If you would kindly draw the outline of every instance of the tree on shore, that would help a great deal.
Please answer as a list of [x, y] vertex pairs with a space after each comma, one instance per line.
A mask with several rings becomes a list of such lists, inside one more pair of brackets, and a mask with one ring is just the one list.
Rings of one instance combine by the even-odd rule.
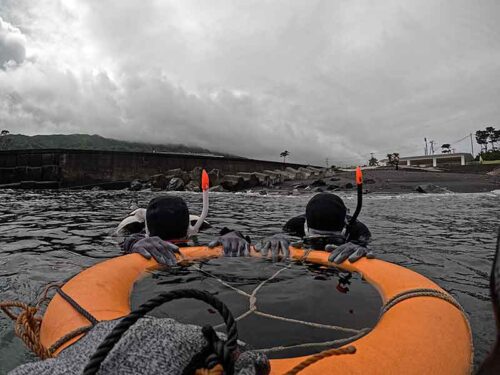
[[285, 165], [286, 161], [286, 157], [290, 155], [289, 151], [286, 150], [284, 151], [280, 154], [280, 158], [281, 157], [283, 158], [283, 162]]
[[[477, 143], [481, 146], [481, 151], [475, 160], [500, 160], [500, 152], [499, 148], [498, 143], [500, 139], [500, 130], [496, 130], [493, 126], [489, 126], [482, 130], [477, 130], [475, 134], [476, 139]], [[487, 146], [490, 145], [490, 148]]]
[[491, 142], [491, 147], [492, 151], [495, 151], [496, 149], [495, 145], [498, 141], [500, 135], [500, 131], [496, 130], [494, 129], [496, 128], [489, 126], [491, 127], [486, 127], [485, 131], [487, 134], [487, 138], [489, 142], [490, 144]]
[[444, 154], [448, 154], [452, 153], [451, 146], [450, 144], [444, 144], [440, 147], [442, 148], [442, 153]]
[[388, 164], [395, 167], [395, 170], [399, 170], [399, 153], [394, 153], [390, 154], [387, 154], [388, 160]]
[[6, 137], [11, 133], [7, 130], [5, 129], [0, 131], [0, 150], [8, 150], [10, 145], [11, 145], [12, 141], [11, 137]]
[[491, 146], [491, 151], [496, 151], [498, 148], [497, 144], [500, 139], [500, 130], [496, 130], [494, 127], [490, 126], [485, 128], [485, 130], [477, 130], [475, 134], [476, 139], [477, 143], [481, 146], [481, 153], [486, 153], [490, 152], [488, 148], [488, 144], [492, 145]]
[[378, 166], [379, 164], [379, 163], [378, 159], [373, 156], [373, 153], [371, 157], [369, 160], [369, 166]]
[[477, 130], [475, 134], [476, 139], [477, 143], [481, 146], [481, 152], [487, 152], [488, 150], [488, 135], [486, 131], [478, 130]]

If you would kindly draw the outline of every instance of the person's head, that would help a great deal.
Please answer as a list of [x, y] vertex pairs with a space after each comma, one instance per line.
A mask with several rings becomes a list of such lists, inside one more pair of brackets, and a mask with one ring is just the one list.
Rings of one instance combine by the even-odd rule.
[[319, 193], [310, 199], [306, 207], [306, 222], [308, 228], [323, 231], [342, 231], [344, 228], [347, 209], [342, 199], [335, 194], [327, 193]]
[[164, 240], [172, 240], [186, 238], [189, 224], [189, 211], [185, 202], [182, 198], [173, 196], [160, 196], [150, 201], [146, 210], [146, 225], [150, 236], [157, 236]]

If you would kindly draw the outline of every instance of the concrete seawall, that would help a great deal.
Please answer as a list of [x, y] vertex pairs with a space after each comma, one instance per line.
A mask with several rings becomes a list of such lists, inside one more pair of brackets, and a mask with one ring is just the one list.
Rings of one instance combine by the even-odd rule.
[[[172, 169], [179, 168], [188, 171], [200, 166], [208, 170], [217, 169], [226, 174], [233, 174], [239, 172], [258, 172], [270, 169], [284, 169], [283, 163], [250, 159], [221, 157], [210, 155], [206, 155], [167, 153], [150, 153], [107, 151], [46, 149], [48, 150], [16, 150], [0, 151], [0, 185], [14, 184], [11, 187], [46, 187], [50, 188], [79, 186], [118, 182], [127, 182], [137, 179], [146, 179], [153, 175], [165, 172]], [[287, 167], [299, 168], [305, 165], [286, 163]]]

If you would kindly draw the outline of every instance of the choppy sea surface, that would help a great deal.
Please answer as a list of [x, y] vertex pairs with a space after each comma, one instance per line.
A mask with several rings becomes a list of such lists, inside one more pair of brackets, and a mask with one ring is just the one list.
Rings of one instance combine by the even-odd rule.
[[[360, 220], [367, 224], [373, 235], [372, 248], [379, 258], [407, 267], [428, 277], [448, 291], [461, 303], [469, 317], [473, 332], [476, 365], [484, 358], [493, 342], [495, 330], [488, 289], [489, 275], [494, 253], [497, 228], [500, 224], [500, 195], [493, 193], [475, 194], [423, 195], [412, 194], [396, 195], [366, 195]], [[114, 227], [133, 209], [146, 206], [147, 202], [161, 193], [118, 191], [26, 191], [0, 190], [0, 300], [35, 301], [47, 283], [63, 280], [100, 261], [120, 254], [116, 239], [110, 235]], [[338, 289], [340, 274], [333, 272], [322, 272], [310, 267], [294, 265], [259, 291], [259, 308], [269, 313], [327, 324], [336, 324], [358, 329], [375, 324], [380, 301], [374, 289], [354, 274], [347, 294]], [[199, 237], [202, 242], [214, 238], [224, 226], [249, 234], [254, 241], [279, 232], [286, 219], [302, 213], [310, 196], [288, 196], [245, 194], [213, 193], [210, 197], [209, 221], [214, 226]], [[137, 285], [132, 303], [137, 304], [163, 290], [176, 285], [209, 289], [228, 304], [236, 316], [248, 309], [248, 300], [227, 289], [210, 277], [192, 269], [177, 269], [172, 272], [157, 272]], [[271, 347], [284, 342], [292, 344], [305, 337], [304, 341], [323, 341], [338, 338], [322, 330], [292, 327], [284, 322], [269, 321], [264, 318], [250, 317], [240, 322], [241, 338], [257, 348]], [[210, 262], [202, 267], [208, 272], [248, 292], [284, 265], [259, 260], [226, 258]], [[14, 334], [12, 322], [1, 313], [0, 318], [0, 374], [34, 358]], [[177, 317], [184, 322], [217, 324], [212, 310], [188, 303], [162, 307], [155, 315]], [[191, 213], [201, 212], [201, 195], [194, 193], [177, 193], [188, 202]], [[356, 203], [354, 195], [341, 195], [353, 211]], [[319, 300], [326, 303], [318, 307]]]

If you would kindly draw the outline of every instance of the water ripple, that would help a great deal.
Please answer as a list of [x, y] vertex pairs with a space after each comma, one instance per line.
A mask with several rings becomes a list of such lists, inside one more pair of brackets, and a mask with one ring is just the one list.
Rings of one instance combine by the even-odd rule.
[[[500, 194], [479, 194], [419, 195], [367, 195], [361, 218], [370, 228], [374, 238], [372, 246], [380, 258], [408, 267], [432, 279], [455, 296], [465, 309], [471, 321], [476, 352], [476, 364], [485, 356], [494, 339], [494, 322], [489, 299], [488, 280], [494, 249], [496, 231], [500, 223]], [[97, 262], [118, 255], [119, 250], [114, 239], [109, 236], [111, 229], [129, 212], [138, 207], [144, 207], [150, 199], [160, 193], [117, 191], [54, 191], [38, 192], [3, 190], [0, 195], [0, 299], [19, 299], [27, 302], [34, 301], [47, 283], [63, 280]], [[309, 196], [293, 196], [234, 194], [217, 193], [211, 195], [210, 222], [215, 226], [200, 236], [200, 241], [209, 241], [224, 226], [243, 231], [255, 240], [279, 232], [286, 219], [303, 212]], [[0, 316], [0, 374], [31, 357], [14, 336], [11, 322]], [[201, 195], [194, 193], [180, 193], [188, 202], [192, 213], [201, 213]], [[355, 205], [355, 196], [347, 194], [342, 195], [352, 212]], [[257, 282], [248, 275], [248, 280], [239, 280], [242, 284]], [[185, 280], [181, 274], [177, 280]]]

